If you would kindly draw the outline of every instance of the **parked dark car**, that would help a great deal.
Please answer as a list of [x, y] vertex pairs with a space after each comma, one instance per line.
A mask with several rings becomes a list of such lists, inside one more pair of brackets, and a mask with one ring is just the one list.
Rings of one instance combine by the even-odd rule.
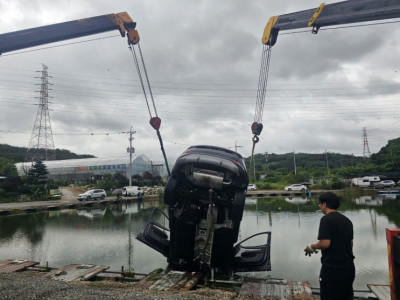
[[390, 180], [385, 180], [383, 181], [379, 181], [381, 182], [374, 183], [373, 187], [376, 189], [382, 189], [388, 187], [390, 188], [395, 186], [396, 185], [394, 181]]
[[383, 183], [378, 182], [373, 184], [373, 188], [377, 189], [381, 189], [385, 188], [385, 185], [381, 184]]
[[177, 160], [165, 187], [164, 202], [168, 207], [168, 216], [164, 213], [165, 219], [169, 219], [169, 226], [163, 226], [158, 222], [161, 211], [157, 209], [153, 210], [147, 224], [136, 238], [166, 256], [169, 263], [170, 268], [180, 270], [208, 270], [212, 268], [225, 272], [236, 271], [261, 271], [270, 270], [270, 250], [271, 232], [265, 232], [254, 235], [251, 239], [259, 241], [261, 236], [262, 245], [256, 246], [251, 246], [247, 239], [237, 244], [240, 224], [242, 219], [248, 183], [248, 176], [244, 161], [240, 154], [227, 149], [211, 146], [191, 146]]

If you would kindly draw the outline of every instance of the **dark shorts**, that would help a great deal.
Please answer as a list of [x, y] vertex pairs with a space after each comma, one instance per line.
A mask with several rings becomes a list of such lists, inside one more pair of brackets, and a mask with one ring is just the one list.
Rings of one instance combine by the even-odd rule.
[[341, 266], [333, 268], [322, 265], [320, 275], [320, 286], [321, 300], [335, 300], [342, 299], [344, 300], [349, 299], [353, 299], [353, 284], [355, 277], [355, 267], [353, 261], [351, 261]]

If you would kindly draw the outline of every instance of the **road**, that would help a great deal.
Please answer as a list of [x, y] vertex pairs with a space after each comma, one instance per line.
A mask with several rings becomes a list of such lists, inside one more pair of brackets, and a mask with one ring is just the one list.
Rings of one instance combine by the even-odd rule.
[[79, 201], [77, 199], [78, 194], [82, 193], [75, 187], [60, 187], [62, 196], [61, 198], [61, 202], [70, 202], [73, 200]]

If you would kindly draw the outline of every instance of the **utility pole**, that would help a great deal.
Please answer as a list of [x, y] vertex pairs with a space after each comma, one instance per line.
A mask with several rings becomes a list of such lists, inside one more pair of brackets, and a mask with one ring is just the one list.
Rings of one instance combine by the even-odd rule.
[[244, 147], [242, 146], [237, 145], [237, 141], [235, 141], [235, 152], [237, 152], [237, 148]]
[[295, 153], [295, 149], [293, 153], [294, 153], [294, 172], [296, 176], [297, 174], [296, 166]]
[[129, 170], [129, 186], [132, 186], [132, 155], [135, 151], [134, 147], [132, 146], [133, 136], [136, 132], [137, 131], [132, 131], [132, 125], [129, 132], [129, 148], [127, 148], [127, 152], [128, 152], [130, 157]]
[[325, 150], [326, 159], [326, 163], [328, 175], [330, 175], [329, 165], [328, 160], [327, 151]]

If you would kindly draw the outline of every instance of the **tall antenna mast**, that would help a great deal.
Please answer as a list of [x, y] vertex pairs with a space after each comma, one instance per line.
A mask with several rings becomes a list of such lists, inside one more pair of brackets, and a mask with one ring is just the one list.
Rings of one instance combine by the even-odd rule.
[[51, 126], [50, 119], [49, 111], [48, 92], [49, 88], [48, 87], [50, 83], [48, 81], [48, 67], [42, 63], [42, 70], [40, 95], [38, 107], [38, 111], [36, 117], [31, 136], [27, 152], [25, 158], [25, 162], [40, 160], [55, 160], [55, 150]]
[[363, 127], [363, 157], [364, 159], [368, 157], [370, 157], [371, 153], [370, 152], [368, 141], [366, 127]]

